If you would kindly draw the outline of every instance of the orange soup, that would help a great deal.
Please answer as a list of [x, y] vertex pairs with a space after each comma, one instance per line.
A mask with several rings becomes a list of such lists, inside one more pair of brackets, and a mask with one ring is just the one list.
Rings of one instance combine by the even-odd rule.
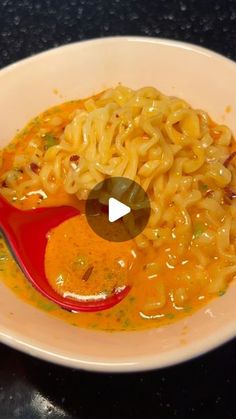
[[[95, 313], [69, 313], [42, 297], [29, 283], [17, 267], [1, 237], [0, 242], [0, 262], [1, 280], [28, 303], [47, 311], [75, 326], [109, 331], [134, 330], [157, 327], [188, 315], [204, 305], [213, 297], [223, 295], [236, 272], [236, 199], [235, 143], [230, 128], [212, 122], [206, 112], [192, 109], [186, 102], [178, 98], [169, 97], [150, 87], [134, 91], [121, 85], [85, 100], [68, 102], [47, 110], [29, 123], [0, 154], [0, 193], [14, 205], [23, 210], [47, 206], [71, 205], [79, 208], [82, 214], [65, 222], [50, 232], [45, 257], [45, 270], [50, 284], [59, 294], [73, 298], [89, 299], [112, 294], [114, 290], [127, 285], [132, 286], [129, 294], [115, 307]], [[84, 214], [84, 203], [90, 190], [99, 182], [111, 176], [124, 176], [140, 184], [149, 196], [151, 203], [151, 214], [147, 227], [135, 239], [119, 243], [103, 240], [91, 231]]]

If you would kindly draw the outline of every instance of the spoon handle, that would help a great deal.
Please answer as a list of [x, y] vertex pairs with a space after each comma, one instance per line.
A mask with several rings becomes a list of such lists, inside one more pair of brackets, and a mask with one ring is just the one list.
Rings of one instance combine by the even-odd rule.
[[7, 217], [8, 219], [9, 214], [14, 212], [14, 213], [18, 211], [16, 208], [9, 204], [7, 200], [1, 195], [0, 196], [0, 227], [3, 227], [6, 223]]
[[8, 208], [9, 210], [10, 205], [4, 197], [3, 199], [3, 197], [0, 193], [0, 211], [5, 209]]

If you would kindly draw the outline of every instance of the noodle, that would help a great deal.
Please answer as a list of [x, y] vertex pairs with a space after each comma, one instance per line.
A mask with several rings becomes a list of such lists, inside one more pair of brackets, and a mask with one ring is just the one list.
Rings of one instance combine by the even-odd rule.
[[[186, 250], [198, 264], [207, 278], [206, 269], [214, 262], [221, 267], [222, 275], [212, 268], [211, 278], [215, 277], [209, 286], [209, 292], [218, 292], [236, 271], [236, 203], [231, 193], [231, 198], [227, 200], [227, 191], [236, 190], [235, 151], [235, 143], [231, 132], [228, 127], [214, 123], [204, 111], [191, 108], [189, 104], [178, 98], [164, 95], [151, 86], [135, 90], [119, 85], [80, 103], [76, 108], [67, 115], [67, 122], [63, 124], [63, 117], [52, 113], [50, 130], [34, 127], [30, 139], [24, 146], [24, 151], [20, 146], [22, 134], [18, 134], [14, 141], [15, 149], [11, 154], [11, 164], [6, 169], [4, 163], [5, 153], [10, 153], [10, 148], [0, 152], [0, 193], [16, 202], [26, 199], [32, 191], [42, 190], [47, 196], [58, 194], [62, 189], [66, 194], [74, 195], [80, 200], [86, 199], [90, 190], [98, 183], [110, 176], [123, 176], [135, 181], [142, 186], [149, 196], [151, 204], [151, 215], [147, 226], [141, 235], [134, 240], [140, 249], [146, 249], [150, 246], [156, 249], [167, 248], [174, 241], [177, 251], [175, 256], [180, 263]], [[187, 299], [186, 290], [183, 286], [178, 286], [172, 296], [179, 304]], [[162, 307], [166, 300], [165, 284], [160, 282], [159, 301], [155, 306]], [[153, 314], [153, 302], [147, 302], [146, 313]], [[206, 288], [209, 282], [205, 281]]]

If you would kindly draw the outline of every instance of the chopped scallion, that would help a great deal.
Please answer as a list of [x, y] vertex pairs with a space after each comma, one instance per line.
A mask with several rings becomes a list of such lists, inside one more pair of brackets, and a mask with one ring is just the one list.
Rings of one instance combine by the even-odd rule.
[[49, 148], [58, 144], [58, 141], [56, 137], [51, 133], [48, 133], [43, 136], [44, 144], [44, 146], [45, 150], [49, 149]]

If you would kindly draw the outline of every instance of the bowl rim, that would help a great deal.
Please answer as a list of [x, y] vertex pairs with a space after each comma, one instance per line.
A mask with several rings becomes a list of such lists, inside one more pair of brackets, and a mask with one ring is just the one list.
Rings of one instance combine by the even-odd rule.
[[210, 58], [213, 57], [223, 60], [231, 64], [235, 65], [236, 61], [222, 54], [202, 46], [189, 42], [182, 41], [176, 40], [169, 38], [163, 38], [144, 36], [134, 36], [124, 35], [122, 36], [119, 35], [115, 36], [110, 36], [98, 38], [93, 38], [74, 42], [65, 44], [58, 46], [53, 47], [26, 57], [16, 61], [6, 66], [0, 68], [0, 76], [7, 72], [15, 69], [15, 68], [23, 65], [29, 61], [36, 61], [42, 57], [47, 55], [56, 54], [61, 51], [65, 49], [72, 49], [78, 45], [84, 45], [109, 43], [122, 41], [146, 43], [162, 45], [171, 46], [177, 47], [182, 49], [197, 52]]
[[[236, 324], [232, 320], [225, 328], [223, 336], [221, 330], [209, 336], [208, 339], [201, 339], [196, 342], [188, 344], [184, 347], [168, 351], [168, 358], [164, 353], [160, 355], [156, 354], [149, 356], [139, 356], [134, 358], [132, 362], [125, 361], [101, 362], [101, 360], [91, 359], [86, 359], [78, 354], [78, 358], [63, 355], [60, 351], [56, 352], [45, 349], [25, 335], [19, 335], [16, 333], [12, 333], [10, 329], [2, 329], [0, 324], [0, 342], [34, 357], [63, 366], [97, 372], [132, 372], [145, 371], [163, 368], [182, 363], [198, 357], [208, 352], [213, 350], [234, 338], [236, 335]], [[191, 43], [169, 39], [153, 37], [137, 36], [111, 36], [80, 41], [54, 47], [47, 50], [22, 59], [0, 69], [0, 78], [6, 74], [30, 62], [36, 62], [49, 55], [57, 54], [66, 50], [72, 49], [79, 45], [87, 46], [107, 43], [124, 42], [144, 43], [175, 47], [189, 51], [196, 52], [209, 58], [214, 58], [232, 65], [236, 70], [236, 62], [229, 58], [219, 53], [198, 45]], [[131, 333], [141, 333], [138, 331]]]
[[[58, 352], [44, 349], [36, 344], [29, 338], [22, 340], [22, 335], [5, 333], [0, 331], [0, 342], [14, 349], [41, 360], [64, 367], [74, 368], [91, 372], [106, 373], [135, 373], [156, 370], [179, 365], [197, 359], [206, 354], [212, 352], [218, 348], [231, 341], [236, 336], [236, 332], [232, 332], [232, 327], [230, 322], [222, 337], [221, 330], [208, 338], [199, 340], [195, 343], [188, 344], [180, 348], [168, 351], [168, 358], [165, 353], [146, 356], [139, 356], [130, 361], [123, 361], [115, 360], [112, 362], [102, 362], [101, 359], [94, 359], [82, 357], [76, 358], [69, 356], [63, 355]], [[141, 333], [145, 331], [132, 332], [129, 333]], [[127, 334], [130, 332], [119, 332]], [[234, 330], [236, 328], [234, 322]], [[99, 333], [107, 333], [102, 331]]]

